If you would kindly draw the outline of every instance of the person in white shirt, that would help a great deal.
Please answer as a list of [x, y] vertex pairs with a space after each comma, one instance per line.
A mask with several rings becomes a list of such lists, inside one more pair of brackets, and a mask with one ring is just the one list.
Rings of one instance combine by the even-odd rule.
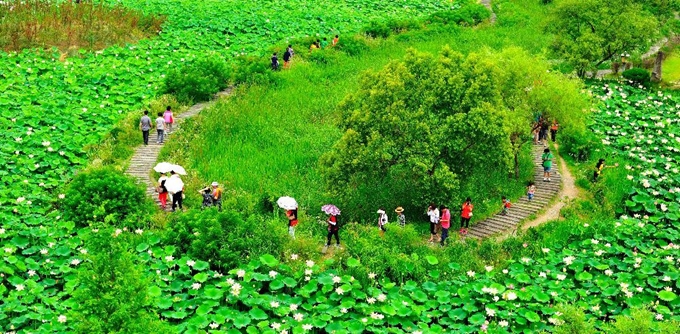
[[388, 217], [386, 213], [383, 208], [380, 208], [377, 212], [379, 215], [378, 224], [381, 236], [383, 236], [386, 230], [385, 226], [388, 222]]
[[427, 210], [427, 215], [429, 216], [431, 237], [430, 236], [429, 242], [433, 242], [437, 241], [435, 239], [437, 235], [437, 226], [439, 225], [439, 221], [440, 215], [439, 210], [435, 204], [434, 202], [431, 202]]

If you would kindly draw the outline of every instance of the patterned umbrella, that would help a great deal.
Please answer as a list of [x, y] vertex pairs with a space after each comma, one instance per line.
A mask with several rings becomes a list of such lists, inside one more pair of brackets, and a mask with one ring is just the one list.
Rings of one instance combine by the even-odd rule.
[[327, 204], [327, 205], [322, 206], [321, 211], [322, 211], [327, 214], [332, 215], [340, 215], [341, 212], [336, 206], [331, 204]]
[[286, 210], [293, 210], [298, 208], [298, 205], [295, 199], [291, 197], [285, 196], [284, 197], [280, 197], [277, 201], [278, 206]]

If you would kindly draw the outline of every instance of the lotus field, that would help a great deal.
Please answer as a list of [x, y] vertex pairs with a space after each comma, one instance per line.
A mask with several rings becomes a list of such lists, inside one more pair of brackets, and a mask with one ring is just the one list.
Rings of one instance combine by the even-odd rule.
[[[421, 281], [400, 284], [375, 274], [354, 269], [363, 265], [361, 259], [342, 257], [316, 261], [291, 253], [284, 260], [270, 254], [242, 260], [243, 264], [223, 272], [214, 271], [208, 262], [190, 258], [164, 242], [163, 232], [147, 228], [76, 228], [76, 223], [61, 219], [60, 206], [64, 197], [64, 185], [89, 162], [84, 148], [96, 144], [125, 114], [137, 111], [157, 95], [166, 72], [214, 51], [226, 59], [242, 53], [262, 54], [271, 44], [318, 33], [322, 36], [355, 32], [367, 21], [387, 17], [403, 18], [456, 7], [456, 2], [427, 0], [386, 1], [352, 0], [338, 2], [293, 0], [287, 2], [123, 0], [123, 4], [143, 11], [163, 14], [169, 18], [160, 37], [133, 45], [118, 46], [61, 60], [59, 51], [26, 50], [20, 53], [0, 54], [0, 166], [0, 331], [23, 333], [66, 333], [75, 331], [77, 303], [73, 296], [83, 279], [81, 267], [97, 252], [84, 246], [94, 235], [103, 236], [114, 243], [125, 238], [144, 279], [149, 281], [145, 306], [180, 333], [296, 333], [313, 332], [360, 333], [527, 332], [549, 331], [563, 323], [560, 303], [579, 306], [601, 326], [614, 316], [627, 313], [630, 307], [652, 305], [656, 320], [680, 320], [680, 226], [678, 222], [680, 194], [679, 156], [680, 146], [680, 102], [676, 96], [619, 83], [591, 86], [592, 94], [599, 99], [591, 130], [602, 140], [604, 154], [625, 160], [632, 188], [623, 206], [627, 212], [615, 220], [581, 221], [562, 244], [525, 244], [526, 251], [502, 267], [486, 263], [484, 272], [462, 271], [455, 263], [443, 267], [434, 255], [418, 259], [431, 270]], [[443, 274], [454, 279], [440, 280]]]

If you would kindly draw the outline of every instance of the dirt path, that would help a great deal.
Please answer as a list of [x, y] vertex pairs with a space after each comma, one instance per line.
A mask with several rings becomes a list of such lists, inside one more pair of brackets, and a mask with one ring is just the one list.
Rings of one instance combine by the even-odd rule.
[[[157, 144], [157, 135], [154, 127], [149, 134], [149, 145], [141, 145], [137, 146], [125, 173], [135, 178], [146, 186], [146, 192], [160, 207], [160, 203], [155, 188], [156, 188], [155, 179], [150, 179], [150, 173], [157, 162], [158, 156], [164, 144]], [[171, 135], [180, 129], [183, 120], [196, 116], [203, 110], [208, 107], [213, 105], [217, 99], [231, 94], [231, 88], [226, 90], [215, 95], [215, 100], [196, 104], [191, 107], [186, 111], [180, 114], [175, 116], [176, 121], [173, 127], [173, 131], [169, 132], [166, 136], [164, 142], [167, 142], [175, 136]]]
[[[532, 220], [524, 222], [519, 225], [522, 229], [526, 229], [538, 226], [549, 221], [560, 219], [560, 214], [561, 210], [565, 205], [579, 196], [579, 191], [575, 184], [575, 179], [570, 172], [565, 161], [560, 157], [558, 158], [559, 162], [559, 168], [562, 179], [562, 186], [557, 196], [557, 202], [546, 208], [544, 210], [539, 216]], [[516, 230], [512, 231], [509, 231], [496, 237], [496, 240], [500, 241], [515, 234]], [[559, 152], [559, 146], [555, 143], [556, 150]]]

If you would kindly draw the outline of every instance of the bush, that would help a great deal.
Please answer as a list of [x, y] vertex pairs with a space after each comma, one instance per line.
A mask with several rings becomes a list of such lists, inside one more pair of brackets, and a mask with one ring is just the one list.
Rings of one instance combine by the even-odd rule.
[[600, 144], [593, 133], [588, 131], [574, 131], [567, 128], [557, 133], [557, 141], [561, 144], [560, 151], [561, 153], [572, 157], [575, 161], [580, 162], [589, 160], [596, 149], [600, 148]]
[[229, 85], [230, 75], [226, 63], [221, 59], [217, 57], [208, 57], [208, 58], [196, 60], [194, 63], [188, 64], [181, 68], [169, 72], [166, 77], [164, 83], [164, 93], [175, 95], [178, 101], [189, 104], [193, 102], [197, 102], [210, 100], [214, 94], [224, 89]]
[[353, 36], [349, 37], [340, 39], [337, 45], [337, 49], [345, 53], [350, 56], [357, 56], [364, 53], [370, 49], [368, 42], [365, 37], [361, 36]]
[[79, 284], [73, 295], [74, 312], [69, 316], [75, 319], [75, 333], [169, 333], [173, 331], [169, 325], [161, 321], [158, 316], [150, 310], [147, 290], [150, 283], [141, 268], [135, 264], [136, 257], [126, 239], [131, 237], [131, 234], [123, 234], [115, 238], [110, 237], [113, 231], [108, 230], [93, 234], [87, 242], [87, 248], [97, 251], [86, 255], [86, 259], [79, 270], [78, 278]]
[[84, 227], [95, 224], [115, 225], [119, 227], [138, 228], [147, 226], [148, 220], [153, 208], [142, 187], [136, 184], [134, 179], [111, 168], [99, 168], [77, 174], [68, 186], [63, 204], [64, 219], [75, 222], [77, 226]]
[[447, 10], [434, 13], [429, 16], [428, 21], [434, 23], [438, 23], [446, 25], [449, 24], [453, 24], [473, 26], [489, 18], [491, 14], [487, 8], [480, 4], [475, 3], [473, 4], [468, 4], [458, 9], [452, 10]]
[[647, 85], [649, 84], [651, 79], [651, 75], [649, 71], [641, 68], [632, 68], [634, 69], [627, 70], [622, 73], [622, 76], [626, 79], [632, 81], [636, 84]]
[[166, 236], [167, 242], [176, 246], [180, 252], [194, 258], [210, 262], [214, 269], [231, 269], [243, 262], [247, 262], [247, 258], [256, 258], [264, 254], [281, 255], [287, 236], [284, 229], [274, 228], [274, 222], [265, 220], [255, 216], [251, 216], [245, 221], [237, 214], [233, 212], [217, 212], [212, 210], [192, 211], [183, 215], [175, 216], [173, 221], [168, 225], [173, 227]]
[[310, 53], [306, 58], [310, 61], [322, 65], [331, 64], [337, 61], [340, 55], [334, 50], [330, 49], [325, 49], [323, 50], [316, 50]]
[[379, 20], [375, 20], [368, 23], [362, 30], [363, 33], [370, 37], [375, 38], [386, 38], [391, 34], [391, 29], [385, 21]]
[[[269, 59], [259, 58], [251, 56], [239, 56], [234, 59], [232, 66], [232, 72], [231, 81], [235, 84], [264, 84], [272, 82], [274, 78]], [[281, 66], [283, 66], [283, 57], [281, 52], [280, 57]]]

